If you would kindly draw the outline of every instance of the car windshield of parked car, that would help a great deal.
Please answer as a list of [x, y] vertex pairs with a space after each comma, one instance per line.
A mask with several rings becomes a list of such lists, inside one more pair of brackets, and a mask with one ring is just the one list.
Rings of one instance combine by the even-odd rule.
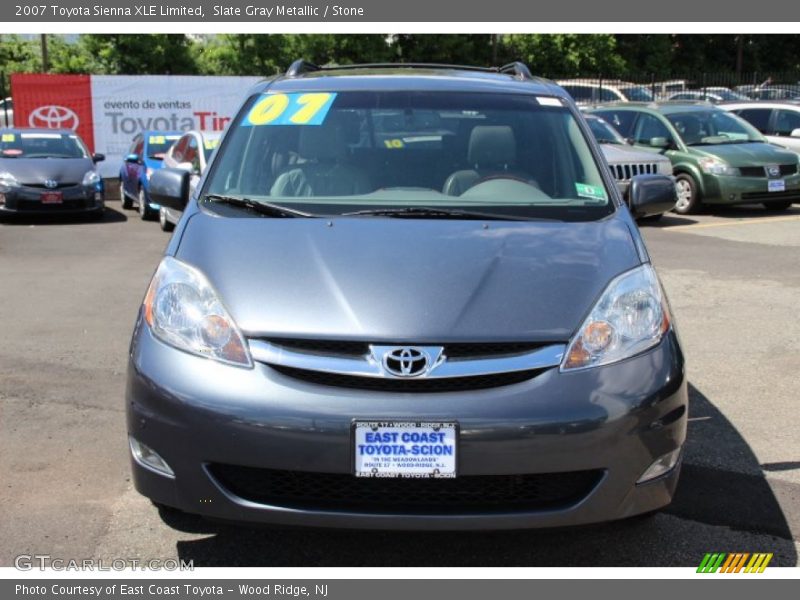
[[587, 122], [597, 142], [601, 144], [627, 145], [626, 141], [617, 131], [602, 118], [588, 116]]
[[210, 173], [202, 193], [290, 205], [309, 213], [338, 214], [389, 207], [447, 207], [531, 217], [541, 208], [549, 218], [598, 218], [614, 210], [610, 196], [577, 118], [560, 98], [520, 94], [416, 92], [358, 92], [267, 93], [250, 99], [231, 128]]
[[763, 136], [754, 128], [741, 118], [722, 110], [711, 110], [707, 111], [696, 111], [668, 114], [667, 118], [679, 133], [684, 143], [688, 146], [710, 145], [734, 143], [765, 142]]
[[148, 158], [162, 160], [171, 146], [180, 138], [180, 135], [172, 135], [154, 134], [149, 136], [148, 140], [147, 149]]
[[650, 90], [643, 86], [631, 86], [627, 87], [620, 87], [619, 89], [628, 101], [643, 102], [650, 102], [654, 100], [654, 96]]
[[26, 132], [3, 132], [0, 136], [0, 155], [4, 158], [47, 158], [58, 159], [89, 158], [89, 152], [77, 135], [73, 134]]

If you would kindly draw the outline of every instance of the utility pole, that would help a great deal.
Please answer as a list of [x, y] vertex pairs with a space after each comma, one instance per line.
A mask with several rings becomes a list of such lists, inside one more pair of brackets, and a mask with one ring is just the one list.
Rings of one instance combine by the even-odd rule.
[[41, 44], [42, 66], [42, 72], [47, 73], [49, 70], [49, 61], [47, 43], [47, 34], [41, 34]]

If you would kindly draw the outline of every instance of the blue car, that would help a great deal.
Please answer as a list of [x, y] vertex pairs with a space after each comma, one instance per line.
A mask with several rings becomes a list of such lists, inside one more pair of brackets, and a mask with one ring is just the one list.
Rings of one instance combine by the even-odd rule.
[[140, 216], [144, 221], [157, 216], [160, 207], [151, 201], [149, 190], [149, 181], [153, 172], [162, 167], [164, 156], [172, 144], [181, 137], [181, 132], [143, 131], [134, 137], [128, 153], [125, 157], [120, 172], [120, 197], [122, 209], [132, 209], [136, 204]]

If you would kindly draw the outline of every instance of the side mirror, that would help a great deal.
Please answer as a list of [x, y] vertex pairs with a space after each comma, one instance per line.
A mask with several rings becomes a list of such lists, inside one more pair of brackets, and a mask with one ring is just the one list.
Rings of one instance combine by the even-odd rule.
[[663, 175], [640, 175], [632, 177], [629, 191], [630, 209], [633, 216], [639, 218], [665, 213], [673, 208], [677, 201], [677, 194], [673, 178]]
[[97, 163], [105, 160], [105, 155], [101, 153], [96, 153], [92, 155], [92, 159], [94, 163]]
[[153, 172], [149, 182], [149, 186], [150, 196], [155, 203], [181, 211], [183, 211], [189, 199], [189, 173], [183, 169], [169, 168], [162, 168]]
[[125, 156], [124, 161], [128, 163], [138, 163], [140, 159], [139, 155], [136, 153], [132, 153]]
[[800, 138], [800, 128], [796, 128], [791, 132], [790, 137]]
[[649, 146], [657, 148], [666, 148], [670, 147], [670, 143], [666, 137], [654, 137], [649, 139]]

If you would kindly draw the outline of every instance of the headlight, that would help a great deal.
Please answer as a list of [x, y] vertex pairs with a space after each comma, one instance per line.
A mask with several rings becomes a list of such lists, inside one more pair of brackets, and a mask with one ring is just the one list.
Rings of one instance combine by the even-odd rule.
[[729, 166], [728, 164], [714, 158], [707, 157], [699, 159], [699, 163], [701, 168], [705, 173], [724, 176], [739, 176], [740, 172], [738, 168]]
[[671, 320], [668, 307], [653, 267], [647, 264], [616, 277], [607, 287], [569, 345], [561, 366], [562, 371], [586, 368], [614, 363], [636, 355], [656, 345], [669, 328]]
[[11, 188], [18, 187], [19, 183], [17, 179], [9, 172], [0, 172], [0, 187]]
[[97, 172], [92, 170], [87, 172], [84, 176], [82, 181], [82, 185], [87, 187], [97, 185], [101, 180], [101, 179]]
[[172, 257], [165, 257], [160, 264], [151, 282], [143, 303], [144, 317], [154, 335], [162, 341], [179, 349], [193, 354], [236, 366], [251, 367], [252, 363], [244, 338], [206, 278], [201, 272]]

